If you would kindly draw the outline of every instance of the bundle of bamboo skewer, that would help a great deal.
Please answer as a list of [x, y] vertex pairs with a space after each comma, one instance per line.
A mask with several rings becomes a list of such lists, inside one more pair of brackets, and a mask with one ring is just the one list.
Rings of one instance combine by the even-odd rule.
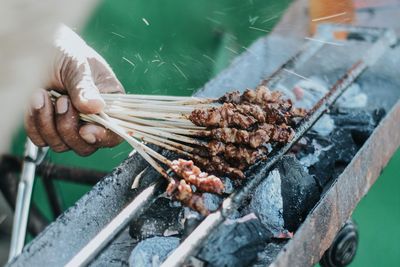
[[[293, 135], [292, 127], [296, 117], [301, 117], [305, 115], [304, 111], [293, 108], [290, 100], [283, 100], [279, 93], [270, 91], [262, 86], [254, 90], [247, 90], [242, 94], [235, 92], [229, 93], [218, 99], [206, 98], [166, 96], [117, 94], [102, 94], [106, 104], [104, 112], [97, 114], [81, 114], [81, 119], [87, 122], [97, 123], [113, 131], [124, 139], [155, 169], [168, 180], [169, 184], [167, 191], [170, 195], [184, 204], [204, 214], [208, 213], [202, 201], [200, 192], [222, 193], [224, 189], [222, 181], [214, 175], [226, 175], [232, 178], [244, 178], [243, 170], [256, 161], [267, 156], [268, 152], [267, 144], [275, 142], [282, 143], [288, 142]], [[171, 161], [146, 145], [147, 143], [155, 145], [173, 152], [192, 161], [180, 159]], [[204, 169], [212, 175], [202, 172], [194, 165], [193, 161]], [[61, 95], [52, 90], [51, 95], [56, 98]], [[175, 177], [170, 176], [167, 168], [175, 173]], [[197, 189], [193, 192], [191, 185]]]

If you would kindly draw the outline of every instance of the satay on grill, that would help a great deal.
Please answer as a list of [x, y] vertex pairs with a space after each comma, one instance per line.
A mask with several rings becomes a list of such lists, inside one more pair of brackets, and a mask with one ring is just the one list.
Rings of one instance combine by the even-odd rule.
[[[237, 91], [228, 93], [218, 99], [210, 99], [185, 97], [103, 94], [106, 106], [102, 115], [89, 115], [81, 114], [81, 118], [89, 122], [98, 123], [115, 132], [130, 143], [157, 171], [169, 181], [167, 192], [175, 199], [203, 214], [208, 214], [203, 202], [201, 192], [222, 193], [224, 188], [221, 180], [215, 175], [224, 176], [234, 179], [245, 179], [244, 171], [255, 162], [268, 156], [267, 144], [278, 145], [286, 144], [293, 138], [294, 134], [293, 128], [299, 120], [308, 113], [304, 110], [295, 108], [290, 99], [284, 99], [278, 91], [270, 91], [266, 86], [260, 86], [253, 90], [248, 89], [242, 94]], [[181, 160], [171, 161], [145, 145], [145, 143], [150, 143], [171, 151], [193, 161]], [[175, 172], [175, 176], [171, 178], [164, 167], [170, 168]], [[194, 163], [202, 168], [206, 172], [202, 172]], [[53, 97], [59, 93], [53, 92]]]

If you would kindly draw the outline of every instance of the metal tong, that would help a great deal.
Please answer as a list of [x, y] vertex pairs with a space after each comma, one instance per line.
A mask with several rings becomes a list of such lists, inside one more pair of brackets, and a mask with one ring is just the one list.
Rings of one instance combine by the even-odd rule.
[[9, 262], [16, 256], [20, 254], [24, 246], [31, 199], [35, 176], [36, 168], [42, 162], [46, 155], [49, 147], [39, 148], [33, 144], [31, 140], [28, 137], [25, 146], [24, 158], [22, 168], [18, 189], [15, 208], [11, 241], [9, 256]]

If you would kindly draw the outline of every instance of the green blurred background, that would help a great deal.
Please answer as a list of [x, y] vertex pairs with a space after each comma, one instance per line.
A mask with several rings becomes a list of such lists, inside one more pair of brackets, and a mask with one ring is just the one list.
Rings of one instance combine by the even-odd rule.
[[[107, 60], [128, 92], [135, 93], [180, 95], [189, 95], [229, 65], [230, 61], [255, 40], [270, 31], [291, 0], [209, 0], [205, 1], [191, 0], [107, 0], [101, 2], [82, 31], [81, 36]], [[360, 245], [357, 257], [352, 266], [393, 266], [400, 261], [400, 250], [397, 243], [400, 238], [400, 232], [397, 228], [397, 222], [400, 217], [400, 196], [395, 190], [400, 186], [400, 151], [398, 151], [376, 184], [359, 206], [353, 216], [360, 228]], [[125, 159], [131, 150], [127, 144], [122, 144], [116, 148], [99, 151], [90, 157], [82, 158], [70, 152], [60, 154], [49, 152], [50, 161], [66, 165], [109, 171]], [[60, 181], [55, 185], [65, 210], [90, 189], [89, 187]], [[35, 184], [33, 200], [50, 220], [54, 219], [40, 177]], [[25, 133], [21, 130], [12, 145], [13, 153], [22, 155]]]

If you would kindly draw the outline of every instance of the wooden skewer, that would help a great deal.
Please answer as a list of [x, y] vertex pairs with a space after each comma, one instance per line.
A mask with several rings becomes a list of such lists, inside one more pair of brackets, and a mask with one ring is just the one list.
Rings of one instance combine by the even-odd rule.
[[152, 95], [147, 95], [125, 94], [102, 94], [102, 97], [106, 100], [134, 101], [157, 101], [166, 103], [170, 102], [176, 105], [182, 105], [201, 104], [205, 104], [216, 103], [219, 99], [209, 98], [184, 97], [182, 96], [174, 96]]
[[184, 115], [173, 113], [168, 113], [162, 112], [158, 113], [154, 112], [137, 110], [133, 110], [118, 108], [115, 107], [111, 108], [106, 107], [105, 110], [106, 113], [115, 113], [119, 114], [123, 113], [123, 114], [135, 117], [147, 118], [154, 119], [154, 118], [168, 120], [188, 120]]
[[203, 127], [197, 126], [190, 122], [177, 122], [169, 121], [151, 120], [147, 120], [145, 119], [128, 116], [122, 114], [112, 113], [108, 113], [111, 117], [120, 119], [129, 122], [133, 122], [133, 123], [146, 126], [166, 128], [179, 128], [179, 129], [183, 128], [187, 130], [204, 130], [207, 128]]
[[151, 139], [152, 140], [153, 140], [171, 145], [171, 146], [184, 151], [187, 152], [191, 152], [195, 149], [191, 147], [184, 144], [179, 143], [162, 137], [154, 135], [150, 135], [146, 133], [137, 130], [133, 130], [130, 126], [125, 126], [122, 124], [118, 124], [122, 127], [125, 128], [128, 132], [128, 134], [132, 134], [133, 135], [137, 138], [142, 140], [144, 138], [149, 138], [150, 140], [151, 141], [143, 140], [150, 143], [152, 143]]
[[137, 99], [125, 98], [122, 97], [118, 98], [104, 98], [105, 102], [108, 103], [116, 103], [114, 102], [123, 103], [145, 104], [163, 105], [168, 106], [191, 106], [196, 107], [208, 105], [215, 103], [218, 103], [213, 99], [189, 100], [171, 101], [150, 100], [144, 99]]
[[[182, 100], [193, 99], [197, 99], [192, 97], [178, 96], [173, 96], [155, 95], [151, 95], [131, 94], [101, 94], [103, 98], [121, 98], [140, 99], [154, 100], [167, 101]], [[200, 99], [202, 98], [197, 98]]]
[[130, 122], [129, 127], [133, 130], [137, 130], [148, 134], [152, 134], [163, 137], [178, 141], [192, 144], [197, 145], [205, 145], [200, 141], [195, 139], [180, 135], [172, 134], [174, 133], [165, 132], [155, 129], [157, 128], [141, 126]]
[[103, 113], [101, 116], [90, 114], [89, 115], [81, 114], [82, 117], [90, 119], [90, 120], [99, 124], [111, 130], [120, 136], [128, 142], [134, 149], [138, 151], [143, 158], [156, 170], [164, 177], [168, 180], [172, 179], [168, 175], [166, 171], [151, 157], [153, 157], [161, 162], [166, 163], [164, 162], [170, 163], [168, 159], [149, 148], [132, 137], [127, 134], [124, 130], [117, 125], [104, 118], [108, 118], [108, 116]]
[[196, 130], [190, 129], [172, 128], [154, 127], [155, 128], [159, 130], [168, 132], [190, 136], [200, 136], [204, 137], [209, 136], [211, 132], [207, 130]]
[[134, 130], [132, 132], [132, 129], [129, 124], [127, 126], [124, 121], [113, 120], [113, 121], [126, 130], [129, 135], [133, 136], [138, 139], [140, 139], [146, 142], [151, 143], [169, 150], [188, 156], [193, 156], [187, 152], [191, 152], [194, 150], [193, 148], [173, 141], [156, 136], [152, 136], [146, 133], [140, 131]]
[[107, 107], [111, 109], [114, 108], [125, 108], [140, 110], [150, 110], [153, 112], [159, 112], [178, 113], [191, 113], [195, 108], [187, 106], [164, 105], [160, 104], [150, 104], [146, 103], [144, 104], [140, 104], [124, 102], [113, 102], [109, 104], [107, 104]]
[[[154, 123], [160, 123], [157, 125], [175, 125], [184, 126], [197, 127], [191, 121], [180, 119], [165, 119], [167, 118], [162, 119], [154, 117], [155, 118], [149, 118], [137, 117], [131, 114], [127, 114], [123, 112], [118, 112], [114, 110], [112, 111], [106, 110], [107, 114], [108, 114], [112, 117], [114, 117], [118, 118], [138, 124], [149, 124], [154, 125]], [[157, 115], [159, 114], [155, 114], [153, 115]]]
[[[170, 128], [166, 125], [156, 124], [157, 120], [153, 123], [147, 122], [159, 117], [154, 116], [155, 112], [150, 112], [143, 111], [145, 105], [129, 103], [125, 105], [128, 109], [118, 106], [114, 108], [112, 107], [107, 109], [111, 116], [102, 111], [99, 115], [91, 114], [79, 114], [83, 120], [100, 124], [114, 132], [124, 139], [156, 170], [164, 177], [171, 182], [173, 180], [167, 173], [154, 159], [170, 167], [173, 164], [165, 157], [143, 144], [134, 138], [140, 139], [144, 141], [184, 155], [193, 158], [193, 154], [194, 148], [174, 141], [184, 142], [197, 145], [206, 145], [202, 142], [182, 135], [176, 134], [176, 130], [181, 133], [189, 133], [194, 134], [194, 130], [184, 129], [176, 129]], [[196, 127], [187, 119], [180, 115], [171, 119], [175, 120], [168, 123], [180, 123], [187, 126]], [[172, 106], [167, 107], [160, 104], [157, 108], [161, 111], [172, 108]], [[62, 95], [52, 90], [49, 94], [56, 98]], [[141, 125], [131, 121], [133, 120], [139, 121], [143, 123], [152, 124], [148, 126]], [[192, 109], [191, 107], [180, 107], [173, 110], [187, 110]], [[136, 116], [140, 117], [149, 115], [149, 120], [136, 118]], [[163, 112], [163, 119], [168, 118], [172, 114], [167, 114]], [[135, 108], [139, 108], [133, 114], [131, 109]], [[153, 111], [156, 107], [150, 107], [149, 109]], [[167, 127], [154, 127], [156, 126], [167, 126]], [[116, 113], [114, 118], [113, 111]], [[151, 118], [150, 113], [153, 113]]]

